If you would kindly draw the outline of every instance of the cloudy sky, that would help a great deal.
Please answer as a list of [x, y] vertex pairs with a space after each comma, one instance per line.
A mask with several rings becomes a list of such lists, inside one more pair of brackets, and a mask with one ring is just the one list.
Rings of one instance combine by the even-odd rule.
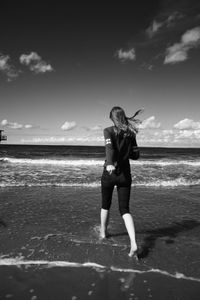
[[138, 137], [138, 145], [145, 146], [200, 147], [200, 82], [200, 0], [144, 0], [142, 1], [131, 1], [131, 6], [124, 2], [114, 5], [100, 3], [90, 4], [63, 4], [63, 1], [45, 1], [29, 3], [22, 1], [7, 1], [1, 4], [0, 17], [0, 128], [5, 130], [10, 144], [58, 144], [103, 145], [102, 128], [112, 125], [108, 115], [112, 107], [116, 105], [123, 107], [129, 117], [137, 110], [144, 107], [144, 113], [140, 116], [143, 122]]

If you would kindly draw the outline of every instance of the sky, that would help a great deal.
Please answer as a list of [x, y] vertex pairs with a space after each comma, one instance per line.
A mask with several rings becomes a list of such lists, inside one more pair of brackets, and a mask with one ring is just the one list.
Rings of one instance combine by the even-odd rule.
[[7, 1], [1, 4], [0, 17], [0, 127], [8, 137], [7, 144], [92, 145], [104, 145], [103, 128], [113, 125], [108, 115], [113, 106], [121, 106], [130, 118], [138, 109], [145, 109], [140, 116], [141, 123], [137, 139], [139, 146], [180, 147], [200, 147], [200, 100], [200, 4], [199, 0], [146, 0], [117, 3], [76, 1], [71, 4], [60, 1], [37, 1], [29, 3], [22, 1]]

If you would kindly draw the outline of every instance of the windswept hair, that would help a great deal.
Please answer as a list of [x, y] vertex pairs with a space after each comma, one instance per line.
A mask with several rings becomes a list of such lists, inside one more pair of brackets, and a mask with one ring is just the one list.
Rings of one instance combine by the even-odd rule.
[[128, 136], [136, 135], [138, 132], [138, 126], [141, 122], [140, 120], [135, 118], [136, 116], [142, 112], [143, 112], [143, 109], [138, 110], [132, 117], [127, 117], [124, 110], [120, 107], [118, 106], [116, 106], [112, 108], [110, 112], [110, 118], [113, 122], [115, 126], [115, 130], [117, 134], [118, 134], [122, 133]]

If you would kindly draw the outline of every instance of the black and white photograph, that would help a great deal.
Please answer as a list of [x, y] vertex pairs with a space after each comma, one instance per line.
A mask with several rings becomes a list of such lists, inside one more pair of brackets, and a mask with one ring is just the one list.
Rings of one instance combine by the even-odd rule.
[[0, 4], [0, 300], [153, 300], [200, 300], [200, 0], [182, 0], [102, 1], [7, 1]]

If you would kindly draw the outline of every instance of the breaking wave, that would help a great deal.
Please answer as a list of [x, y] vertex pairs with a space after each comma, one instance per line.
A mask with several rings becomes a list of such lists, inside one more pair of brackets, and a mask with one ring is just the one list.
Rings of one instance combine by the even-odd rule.
[[[18, 164], [35, 165], [48, 165], [69, 166], [102, 166], [104, 163], [104, 159], [99, 160], [95, 159], [71, 159], [73, 160], [65, 159], [67, 160], [59, 159], [41, 159], [19, 158], [15, 158], [5, 157], [0, 159], [1, 164], [2, 163]], [[200, 160], [195, 161], [185, 160], [141, 160], [143, 159], [136, 161], [131, 161], [130, 159], [130, 163], [134, 165], [139, 165], [143, 166], [147, 165], [152, 166], [161, 166], [161, 167], [177, 165], [186, 165], [195, 167], [199, 167], [200, 165]]]
[[[53, 182], [55, 183], [49, 182], [29, 182], [24, 181], [20, 182], [7, 182], [1, 183], [0, 181], [0, 188], [13, 187], [72, 187], [93, 188], [97, 188], [101, 185], [100, 181], [88, 182], [71, 182], [67, 183]], [[172, 187], [195, 186], [200, 185], [200, 179], [193, 180], [189, 180], [182, 178], [176, 178], [178, 179], [170, 180], [155, 180], [148, 182], [143, 181], [139, 182], [133, 182], [132, 185], [134, 187], [164, 187], [169, 188], [167, 187], [174, 188]]]

